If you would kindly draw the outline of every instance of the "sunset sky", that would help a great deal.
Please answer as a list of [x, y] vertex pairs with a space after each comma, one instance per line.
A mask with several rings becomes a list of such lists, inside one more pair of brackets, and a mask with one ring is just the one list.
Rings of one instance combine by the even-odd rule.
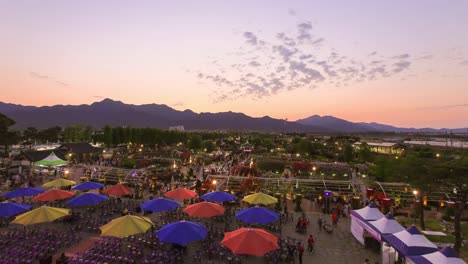
[[295, 120], [316, 114], [331, 115], [352, 121], [375, 122], [408, 127], [468, 127], [468, 0], [439, 1], [422, 0], [364, 1], [272, 1], [99, 1], [91, 0], [69, 1], [39, 1], [5, 0], [0, 5], [0, 101], [26, 105], [87, 104], [107, 98], [134, 104], [165, 104], [179, 110], [190, 109], [196, 112], [236, 111], [257, 117], [266, 115], [276, 118]]

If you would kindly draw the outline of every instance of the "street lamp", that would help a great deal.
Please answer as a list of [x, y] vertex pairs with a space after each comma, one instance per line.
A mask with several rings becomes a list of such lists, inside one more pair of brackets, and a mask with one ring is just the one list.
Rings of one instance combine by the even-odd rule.
[[417, 190], [413, 190], [413, 194], [415, 197], [415, 202], [414, 211], [414, 215], [413, 224], [415, 224], [416, 218], [417, 202], [418, 202], [417, 198], [418, 192]]

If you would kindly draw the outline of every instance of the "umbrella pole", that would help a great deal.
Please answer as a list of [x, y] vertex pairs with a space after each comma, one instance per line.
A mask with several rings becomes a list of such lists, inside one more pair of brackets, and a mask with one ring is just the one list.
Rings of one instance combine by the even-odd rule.
[[282, 239], [282, 218], [283, 218], [281, 213], [280, 212], [279, 217], [280, 219], [278, 220], [280, 220], [279, 227], [280, 231], [279, 229], [280, 235], [280, 239]]
[[212, 258], [211, 242], [211, 232], [209, 229], [208, 234], [208, 259], [211, 260]]

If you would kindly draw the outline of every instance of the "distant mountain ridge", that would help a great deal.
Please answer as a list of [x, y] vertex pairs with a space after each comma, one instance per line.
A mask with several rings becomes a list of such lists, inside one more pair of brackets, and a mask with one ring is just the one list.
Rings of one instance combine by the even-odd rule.
[[468, 128], [448, 129], [418, 128], [403, 128], [377, 123], [352, 122], [331, 116], [323, 116], [315, 115], [293, 122], [272, 118], [267, 116], [256, 118], [248, 116], [242, 113], [229, 112], [211, 113], [196, 113], [190, 110], [179, 111], [163, 104], [154, 104], [134, 105], [108, 99], [88, 105], [59, 105], [38, 107], [34, 106], [26, 106], [0, 102], [0, 112], [8, 116], [17, 122], [14, 128], [21, 129], [32, 126], [39, 128], [45, 128], [57, 125], [62, 126], [77, 124], [90, 125], [100, 128], [106, 125], [119, 126], [146, 127], [155, 127], [163, 129], [167, 129], [171, 126], [183, 125], [186, 130], [227, 130], [250, 131], [295, 132], [337, 133], [402, 132], [407, 133], [428, 132], [440, 132], [467, 133]]
[[32, 126], [40, 129], [57, 125], [62, 126], [77, 124], [90, 125], [100, 128], [106, 125], [119, 126], [146, 127], [153, 127], [167, 129], [171, 126], [183, 125], [186, 130], [228, 130], [251, 131], [304, 132], [329, 132], [321, 127], [307, 126], [297, 123], [268, 117], [254, 118], [241, 113], [228, 112], [214, 113], [196, 113], [190, 110], [179, 111], [165, 105], [154, 104], [134, 105], [108, 99], [88, 105], [60, 105], [39, 107], [10, 104], [0, 102], [0, 112], [8, 116], [16, 121], [14, 128], [21, 129]]

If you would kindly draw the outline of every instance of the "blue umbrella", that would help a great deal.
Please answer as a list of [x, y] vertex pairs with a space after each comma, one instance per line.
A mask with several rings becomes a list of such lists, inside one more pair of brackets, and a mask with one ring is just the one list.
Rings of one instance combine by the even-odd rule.
[[71, 188], [73, 190], [77, 190], [82, 191], [86, 190], [99, 189], [104, 187], [104, 184], [98, 183], [99, 182], [87, 181], [89, 182], [84, 182], [80, 184], [76, 185]]
[[174, 210], [179, 206], [179, 205], [180, 204], [173, 200], [165, 198], [158, 198], [142, 203], [140, 206], [142, 210], [147, 211], [155, 212], [155, 213], [163, 211]]
[[83, 194], [78, 196], [68, 201], [66, 204], [72, 206], [79, 206], [92, 205], [100, 203], [105, 201], [108, 200], [108, 197], [104, 195], [92, 193], [85, 193]]
[[202, 197], [201, 195], [201, 199], [214, 202], [221, 202], [232, 201], [236, 199], [237, 198], [233, 195], [229, 193], [221, 191], [214, 191], [216, 192], [211, 192], [203, 195]]
[[13, 198], [30, 196], [34, 196], [38, 194], [42, 193], [46, 190], [42, 188], [27, 187], [23, 187], [7, 193], [2, 196], [8, 198]]
[[31, 207], [31, 205], [24, 204], [20, 204], [8, 202], [4, 202], [6, 203], [0, 203], [0, 217], [8, 217], [16, 215], [24, 212], [30, 209]]
[[162, 227], [159, 231], [155, 232], [155, 234], [159, 239], [160, 242], [167, 243], [174, 243], [182, 246], [186, 246], [190, 242], [198, 240], [204, 240], [208, 232], [207, 228], [200, 224], [195, 222], [187, 221], [182, 220], [174, 223], [168, 224]]
[[252, 223], [267, 224], [275, 221], [279, 219], [279, 215], [277, 212], [261, 207], [257, 206], [253, 207], [241, 210], [236, 213], [236, 218], [241, 220], [245, 223]]

